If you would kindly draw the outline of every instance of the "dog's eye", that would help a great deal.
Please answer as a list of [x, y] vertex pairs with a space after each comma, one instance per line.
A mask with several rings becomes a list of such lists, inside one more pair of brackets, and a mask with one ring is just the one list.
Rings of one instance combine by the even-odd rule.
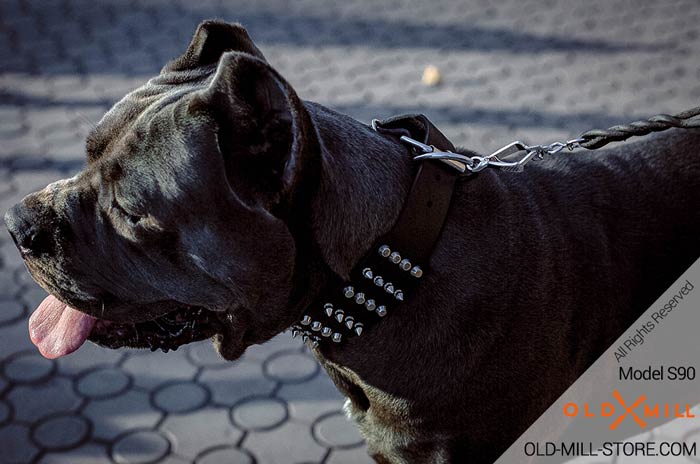
[[130, 225], [135, 225], [139, 223], [144, 217], [137, 215], [131, 213], [127, 211], [115, 200], [113, 199], [112, 206]]

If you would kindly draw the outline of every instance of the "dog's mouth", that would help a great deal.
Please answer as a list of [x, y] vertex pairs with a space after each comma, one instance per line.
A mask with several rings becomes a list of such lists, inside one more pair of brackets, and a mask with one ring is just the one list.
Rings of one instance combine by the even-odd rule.
[[161, 349], [165, 352], [176, 349], [182, 345], [212, 337], [221, 331], [221, 324], [216, 314], [202, 307], [183, 306], [151, 320], [140, 322], [117, 322], [94, 317], [73, 308], [50, 294], [39, 306], [30, 317], [29, 324], [30, 338], [45, 358], [54, 359], [71, 353], [81, 347], [88, 340], [111, 349], [123, 347], [138, 348], [149, 348], [153, 351]]

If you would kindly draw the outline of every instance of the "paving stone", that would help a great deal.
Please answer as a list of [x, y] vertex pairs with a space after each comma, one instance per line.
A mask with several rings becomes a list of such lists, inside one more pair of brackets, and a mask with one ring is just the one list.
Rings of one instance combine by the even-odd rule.
[[159, 461], [158, 460], [158, 464], [192, 464], [192, 461], [173, 454], [168, 454], [166, 457]]
[[68, 356], [62, 357], [57, 360], [58, 366], [58, 371], [64, 374], [71, 375], [83, 373], [89, 370], [102, 367], [108, 368], [119, 363], [129, 351], [125, 348], [114, 350], [101, 347], [91, 342], [85, 342], [79, 349]]
[[[285, 422], [282, 426], [266, 431], [249, 432], [242, 444], [247, 449], [256, 450], [255, 455], [259, 462], [275, 464], [288, 464], [292, 459], [297, 462], [302, 461], [319, 462], [326, 452], [325, 448], [317, 444], [312, 437], [309, 428], [305, 425], [292, 422]], [[274, 443], [274, 447], [269, 445]]]
[[291, 335], [285, 332], [274, 337], [270, 340], [260, 345], [254, 345], [250, 347], [245, 351], [244, 358], [253, 361], [263, 361], [273, 354], [283, 351], [295, 350], [300, 351], [304, 346], [300, 338], [292, 339]]
[[287, 406], [283, 401], [276, 398], [260, 397], [255, 397], [246, 399], [234, 406], [231, 413], [232, 421], [240, 428], [246, 430], [268, 430], [278, 426], [284, 422], [288, 417]]
[[2, 372], [5, 378], [12, 382], [19, 383], [32, 383], [39, 382], [49, 377], [55, 369], [55, 362], [44, 358], [36, 351], [24, 351], [7, 360], [3, 367]]
[[[30, 340], [28, 333], [26, 320], [22, 319], [13, 324], [4, 326], [0, 326], [0, 351], [3, 355], [5, 360], [20, 353], [35, 352], [36, 349]], [[2, 367], [0, 367], [0, 375], [4, 376]], [[22, 377], [22, 372], [15, 375]], [[40, 369], [39, 365], [36, 369]], [[36, 374], [38, 372], [32, 371]]]
[[245, 397], [256, 395], [267, 395], [272, 392], [276, 384], [265, 376], [261, 364], [240, 360], [229, 364], [228, 369], [206, 369], [199, 378], [199, 382], [207, 386], [212, 395], [212, 401], [217, 404], [232, 406]]
[[325, 461], [326, 464], [373, 464], [375, 462], [369, 455], [364, 447], [346, 449], [336, 449], [332, 450], [329, 456]]
[[102, 439], [111, 440], [129, 429], [154, 427], [162, 417], [162, 413], [153, 408], [146, 393], [137, 391], [127, 391], [119, 396], [112, 398], [100, 400], [91, 400], [81, 413], [93, 423], [93, 436]]
[[33, 312], [38, 306], [48, 295], [46, 291], [40, 287], [36, 283], [32, 283], [28, 288], [23, 289], [20, 297], [20, 301], [27, 307], [29, 313]]
[[166, 382], [170, 382], [178, 380], [192, 380], [197, 372], [197, 368], [193, 366], [188, 361], [184, 353], [180, 351], [167, 353], [144, 351], [142, 355], [134, 356], [132, 355], [123, 363], [122, 368], [132, 376], [135, 385], [149, 389], [154, 388]]
[[336, 448], [349, 448], [362, 446], [364, 440], [356, 426], [350, 420], [346, 418], [342, 411], [337, 411], [320, 418], [313, 426], [314, 436], [320, 445]]
[[195, 366], [198, 366], [210, 368], [226, 368], [231, 366], [231, 362], [222, 358], [215, 349], [210, 341], [205, 341], [190, 344], [186, 350], [188, 358]]
[[193, 459], [207, 449], [220, 446], [226, 446], [237, 443], [243, 435], [242, 431], [234, 427], [230, 420], [228, 408], [220, 408], [206, 407], [189, 413], [168, 416], [161, 425], [160, 429], [169, 436], [175, 453]]
[[294, 420], [304, 422], [310, 425], [322, 414], [341, 409], [345, 399], [338, 391], [325, 373], [322, 370], [318, 375], [305, 382], [293, 384], [283, 384], [276, 393], [276, 396], [284, 400], [289, 406], [290, 415]]
[[233, 464], [253, 464], [256, 462], [249, 453], [241, 449], [230, 447], [226, 447], [224, 448], [218, 448], [207, 451], [199, 457], [196, 464], [218, 464], [222, 463]]
[[115, 462], [119, 464], [143, 464], [156, 462], [164, 457], [170, 451], [170, 443], [164, 435], [155, 431], [147, 431], [145, 430], [132, 432], [118, 439], [114, 444], [112, 450], [112, 457]]
[[44, 455], [39, 462], [42, 464], [89, 464], [106, 463], [110, 462], [110, 457], [105, 446], [94, 443], [88, 443], [67, 451], [50, 452]]
[[[3, 262], [2, 253], [0, 253], [0, 263], [2, 263], [2, 267], [0, 267], [0, 294], [4, 296], [5, 300], [9, 300], [13, 296], [14, 296], [19, 289], [17, 284], [14, 278], [15, 266], [10, 266], [6, 263]], [[9, 248], [11, 242], [2, 242], [2, 246], [6, 243]], [[22, 269], [23, 273], [24, 269]]]
[[320, 367], [317, 362], [306, 354], [295, 352], [283, 352], [270, 357], [266, 360], [264, 365], [266, 375], [272, 379], [283, 382], [288, 383], [302, 382], [311, 378], [317, 373]]
[[153, 401], [154, 405], [165, 413], [182, 413], [192, 411], [198, 409], [206, 403], [209, 397], [208, 391], [202, 386], [192, 382], [188, 382], [168, 385], [167, 385], [154, 392]]
[[38, 449], [29, 441], [29, 428], [23, 425], [14, 424], [10, 424], [0, 428], [0, 447], [2, 450], [2, 459], [4, 463], [11, 464], [25, 464], [31, 461], [38, 452]]
[[30, 422], [58, 413], [75, 411], [82, 404], [82, 399], [75, 394], [70, 380], [58, 377], [52, 377], [43, 383], [34, 385], [19, 385], [12, 388], [7, 395], [7, 400], [12, 404], [15, 419]]
[[96, 370], [90, 371], [76, 381], [76, 389], [79, 394], [85, 397], [96, 399], [101, 399], [116, 396], [128, 389], [131, 383], [131, 378], [119, 368], [100, 368]]
[[24, 306], [17, 301], [7, 299], [9, 300], [0, 300], [0, 325], [12, 324], [24, 316]]
[[4, 400], [0, 400], [0, 426], [5, 425], [12, 417], [12, 412], [10, 407], [8, 403]]
[[85, 418], [77, 415], [59, 415], [41, 421], [34, 430], [32, 436], [34, 442], [40, 447], [51, 450], [69, 449], [83, 442], [88, 436], [90, 429], [90, 425]]
[[60, 179], [65, 178], [65, 174], [57, 170], [45, 169], [47, 170], [35, 171], [29, 171], [15, 172], [13, 175], [13, 184], [18, 187], [18, 195], [21, 197], [16, 200], [18, 201], [28, 194], [42, 189], [51, 183]]

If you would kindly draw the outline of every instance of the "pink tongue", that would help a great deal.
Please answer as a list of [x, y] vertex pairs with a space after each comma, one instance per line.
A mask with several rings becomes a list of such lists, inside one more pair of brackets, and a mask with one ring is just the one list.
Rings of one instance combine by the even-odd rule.
[[45, 358], [54, 359], [71, 353], [79, 348], [89, 336], [96, 320], [90, 316], [74, 309], [59, 301], [51, 295], [45, 298], [29, 319], [29, 330], [30, 338]]

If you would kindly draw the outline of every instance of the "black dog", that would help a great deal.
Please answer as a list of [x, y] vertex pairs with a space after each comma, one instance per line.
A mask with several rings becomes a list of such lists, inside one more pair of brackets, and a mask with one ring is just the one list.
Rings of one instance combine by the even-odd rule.
[[[187, 51], [147, 84], [126, 96], [105, 115], [87, 141], [88, 166], [77, 176], [30, 195], [6, 214], [6, 223], [35, 279], [52, 294], [31, 317], [30, 335], [46, 357], [58, 357], [77, 349], [87, 338], [107, 346], [172, 347], [212, 336], [223, 357], [237, 359], [249, 345], [263, 342], [292, 325], [334, 275], [345, 277], [376, 239], [394, 226], [412, 181], [414, 165], [408, 148], [397, 140], [314, 103], [301, 101], [282, 77], [270, 67], [241, 26], [208, 21], [199, 26]], [[316, 354], [340, 390], [350, 399], [347, 411], [357, 421], [377, 462], [493, 462], [700, 253], [700, 132], [674, 131], [612, 150], [578, 153], [531, 164], [523, 174], [487, 170], [459, 181], [443, 231], [430, 262], [431, 270], [413, 298], [371, 330], [330, 350], [316, 350]]]

